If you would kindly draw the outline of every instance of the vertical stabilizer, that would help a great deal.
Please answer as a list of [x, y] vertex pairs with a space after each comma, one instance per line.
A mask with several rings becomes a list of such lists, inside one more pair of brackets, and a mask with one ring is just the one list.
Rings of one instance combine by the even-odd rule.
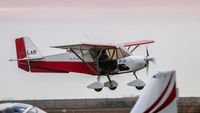
[[15, 40], [16, 46], [17, 55], [17, 59], [35, 59], [42, 58], [43, 56], [39, 50], [31, 40], [30, 38], [26, 37], [20, 37], [22, 38], [18, 38]]
[[43, 58], [43, 57], [40, 51], [39, 50], [34, 44], [31, 40], [30, 38], [26, 37], [20, 37], [22, 38], [17, 38], [15, 41], [16, 47], [16, 51], [17, 57], [18, 67], [26, 71], [30, 71], [29, 62], [29, 60], [38, 59]]
[[26, 51], [27, 59], [33, 59], [42, 58], [43, 56], [39, 50], [35, 45], [30, 38], [26, 37], [23, 37]]
[[177, 113], [177, 99], [178, 95], [176, 85], [176, 72], [174, 71], [167, 71], [165, 72], [160, 72], [153, 76], [153, 77], [149, 83], [147, 84], [138, 100], [133, 108], [130, 113]]

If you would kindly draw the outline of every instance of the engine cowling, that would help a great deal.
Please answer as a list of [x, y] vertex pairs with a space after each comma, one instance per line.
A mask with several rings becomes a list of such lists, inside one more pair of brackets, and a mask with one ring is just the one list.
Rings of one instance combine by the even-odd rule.
[[127, 56], [129, 57], [122, 58], [117, 60], [119, 72], [132, 72], [130, 71], [134, 72], [144, 68], [145, 66], [146, 68], [146, 57], [142, 56]]

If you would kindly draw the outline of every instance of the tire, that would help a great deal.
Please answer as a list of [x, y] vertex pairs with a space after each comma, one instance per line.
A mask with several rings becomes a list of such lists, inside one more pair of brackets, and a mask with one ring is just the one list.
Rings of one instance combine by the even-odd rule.
[[103, 88], [101, 88], [94, 89], [96, 92], [100, 92], [102, 89]]
[[136, 89], [141, 90], [145, 87], [143, 86], [136, 86], [135, 85]]
[[110, 90], [114, 90], [118, 87], [109, 87]]

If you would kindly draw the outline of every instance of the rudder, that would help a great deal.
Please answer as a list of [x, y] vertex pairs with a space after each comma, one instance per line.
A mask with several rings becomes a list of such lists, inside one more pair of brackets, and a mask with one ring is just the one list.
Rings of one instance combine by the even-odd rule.
[[22, 37], [20, 38], [19, 38], [15, 40], [16, 48], [17, 59], [21, 59], [26, 58], [26, 51], [25, 47], [24, 38]]
[[[26, 56], [26, 50], [25, 46], [24, 39], [22, 36], [21, 38], [17, 38], [15, 41], [16, 47], [16, 51], [17, 59], [21, 59], [26, 58], [27, 54]], [[26, 60], [18, 60], [17, 63], [18, 63], [18, 67], [26, 71], [29, 71], [28, 64]]]
[[30, 71], [30, 68], [29, 70], [30, 66], [29, 61], [43, 58], [43, 56], [39, 50], [31, 40], [30, 38], [26, 37], [20, 37], [22, 38], [17, 38], [15, 41], [16, 45], [16, 49], [17, 57], [18, 67], [26, 71]]

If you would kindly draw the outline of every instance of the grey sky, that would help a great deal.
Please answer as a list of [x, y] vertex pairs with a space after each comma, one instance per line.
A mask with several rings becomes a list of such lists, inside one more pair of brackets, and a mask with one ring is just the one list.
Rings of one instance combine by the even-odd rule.
[[[115, 91], [111, 91], [106, 88], [104, 88], [102, 92], [98, 93], [86, 88], [87, 85], [95, 81], [96, 77], [83, 74], [72, 73], [66, 74], [44, 73], [28, 73], [17, 68], [16, 62], [8, 62], [7, 60], [11, 58], [16, 58], [15, 46], [14, 39], [23, 36], [29, 36], [38, 47], [44, 55], [63, 52], [62, 50], [49, 48], [49, 46], [63, 44], [70, 44], [89, 40], [83, 35], [86, 33], [92, 42], [105, 43], [116, 43], [141, 40], [148, 39], [155, 40], [155, 43], [149, 45], [150, 54], [156, 58], [157, 64], [151, 64], [149, 76], [146, 76], [145, 70], [138, 71], [138, 77], [146, 81], [154, 74], [160, 71], [173, 69], [177, 70], [177, 84], [180, 89], [180, 96], [200, 96], [200, 91], [198, 87], [200, 84], [199, 68], [200, 62], [199, 63], [200, 54], [198, 49], [200, 48], [200, 31], [200, 2], [187, 0], [181, 1], [158, 2], [157, 0], [153, 0], [152, 3], [138, 0], [132, 1], [126, 0], [126, 3], [120, 1], [112, 5], [113, 1], [107, 3], [104, 1], [100, 3], [87, 1], [88, 3], [80, 4], [77, 0], [76, 2], [64, 1], [60, 3], [55, 3], [56, 7], [52, 6], [54, 1], [49, 2], [50, 5], [45, 5], [46, 1], [44, 0], [39, 6], [40, 1], [33, 2], [32, 5], [26, 2], [22, 4], [23, 0], [21, 0], [22, 2], [16, 3], [9, 1], [0, 1], [0, 9], [0, 49], [1, 47], [0, 68], [1, 72], [0, 77], [0, 99], [31, 99], [64, 98], [99, 98], [103, 97], [107, 98], [114, 97], [135, 96], [141, 93], [133, 87], [126, 86], [127, 83], [134, 79], [132, 73], [111, 77], [115, 80], [119, 82], [119, 88]], [[135, 54], [138, 55], [145, 55], [145, 47], [140, 47]], [[107, 81], [106, 77], [101, 80], [103, 81]]]

